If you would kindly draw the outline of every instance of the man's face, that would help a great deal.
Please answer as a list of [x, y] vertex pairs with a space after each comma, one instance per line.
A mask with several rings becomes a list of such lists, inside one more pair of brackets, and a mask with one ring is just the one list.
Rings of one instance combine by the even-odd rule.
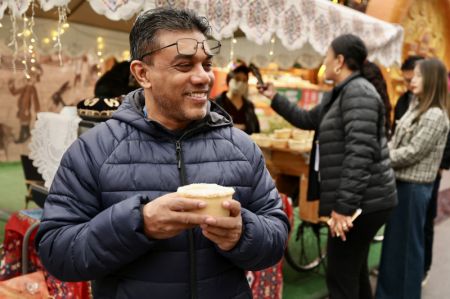
[[[176, 45], [157, 51], [146, 58], [146, 61], [152, 61], [151, 65], [146, 65], [149, 69], [146, 75], [150, 85], [146, 90], [146, 102], [149, 118], [158, 121], [170, 129], [180, 129], [186, 127], [190, 122], [201, 119], [206, 116], [208, 98], [212, 86], [214, 82], [214, 77], [212, 69], [212, 57], [205, 54], [201, 43], [198, 46], [196, 54], [191, 56], [179, 55]], [[182, 38], [190, 38], [201, 42], [206, 39], [204, 35], [198, 31], [185, 31], [175, 32], [161, 31], [158, 35], [159, 48], [175, 43]]]
[[405, 87], [406, 86], [408, 91], [412, 91], [411, 88], [411, 82], [414, 75], [414, 70], [404, 70], [406, 71], [402, 71], [402, 75], [404, 79], [405, 83]]

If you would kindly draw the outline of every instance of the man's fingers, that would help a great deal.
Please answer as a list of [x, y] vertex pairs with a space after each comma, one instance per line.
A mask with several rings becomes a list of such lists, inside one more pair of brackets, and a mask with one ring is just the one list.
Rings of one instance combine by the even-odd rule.
[[229, 210], [230, 210], [230, 215], [231, 217], [235, 217], [241, 214], [241, 203], [235, 200], [227, 200], [222, 203], [222, 205], [223, 207]]
[[181, 224], [190, 225], [196, 226], [205, 223], [206, 216], [188, 212], [174, 212], [172, 213], [171, 214], [172, 218], [172, 222], [181, 223]]
[[233, 229], [237, 229], [242, 226], [242, 222], [241, 218], [235, 217], [207, 217], [205, 220], [205, 224], [212, 227], [217, 227], [217, 228], [230, 230]]
[[201, 209], [205, 207], [206, 207], [206, 202], [200, 200], [188, 199], [178, 197], [172, 200], [171, 200], [169, 204], [169, 208], [173, 211], [189, 211]]
[[202, 224], [201, 227], [202, 229], [207, 231], [217, 236], [224, 237], [228, 237], [235, 234], [238, 234], [239, 231], [243, 229], [242, 228], [238, 226], [233, 227], [235, 228], [230, 229], [226, 229]]
[[240, 237], [239, 234], [233, 234], [229, 236], [225, 237], [219, 236], [207, 230], [202, 230], [202, 234], [208, 239], [216, 244], [217, 244], [217, 246], [223, 250], [229, 250], [235, 246], [239, 240]]

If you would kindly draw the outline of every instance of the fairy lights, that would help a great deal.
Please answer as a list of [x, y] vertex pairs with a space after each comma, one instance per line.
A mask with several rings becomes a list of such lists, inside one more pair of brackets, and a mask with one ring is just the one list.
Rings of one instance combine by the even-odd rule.
[[236, 43], [237, 45], [237, 40], [238, 39], [234, 38], [234, 33], [233, 36], [231, 38], [230, 47], [229, 62], [227, 67], [228, 69], [232, 69], [234, 61], [234, 50]]
[[30, 36], [30, 32], [31, 31], [27, 30], [27, 23], [28, 19], [29, 18], [25, 17], [23, 19], [23, 31], [20, 33], [22, 38], [23, 56], [23, 61], [22, 61], [24, 68], [24, 74], [26, 79], [30, 79], [30, 75], [28, 71], [28, 64], [27, 62], [28, 58], [29, 48], [27, 45], [27, 41], [29, 34]]
[[272, 58], [274, 54], [274, 50], [275, 42], [276, 41], [274, 36], [273, 38], [272, 36], [270, 43], [271, 43], [270, 46], [269, 56]]
[[12, 65], [14, 74], [16, 71], [16, 62], [18, 54], [18, 46], [17, 35], [16, 18], [14, 13], [10, 13], [10, 18], [12, 26], [12, 37], [11, 41], [8, 45], [8, 46], [12, 46], [14, 48], [13, 55], [13, 60]]
[[122, 60], [129, 60], [130, 58], [130, 51], [128, 50], [124, 50], [122, 53], [121, 58], [122, 56]]
[[54, 47], [58, 48], [58, 57], [60, 64], [61, 67], [62, 65], [62, 50], [61, 35], [65, 32], [63, 28], [64, 24], [68, 23], [67, 22], [67, 10], [68, 10], [67, 6], [60, 6], [62, 7], [58, 7], [58, 17], [59, 15], [58, 22], [58, 26], [57, 31], [56, 40], [52, 38], [55, 43]]
[[101, 65], [104, 61], [103, 54], [104, 45], [104, 41], [103, 37], [99, 36], [98, 38], [97, 36], [97, 54], [99, 63], [97, 63], [97, 74], [99, 78], [102, 74], [101, 69]]

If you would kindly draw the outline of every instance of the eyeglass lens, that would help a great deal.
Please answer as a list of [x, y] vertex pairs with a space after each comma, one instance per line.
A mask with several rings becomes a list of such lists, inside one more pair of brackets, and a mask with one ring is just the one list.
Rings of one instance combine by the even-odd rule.
[[210, 55], [215, 55], [219, 53], [221, 45], [219, 41], [215, 40], [206, 40], [202, 42], [198, 42], [197, 40], [188, 38], [184, 38], [186, 39], [179, 39], [177, 42], [177, 49], [179, 54], [188, 56], [195, 55], [197, 51], [198, 45], [198, 44], [202, 44], [205, 54]]

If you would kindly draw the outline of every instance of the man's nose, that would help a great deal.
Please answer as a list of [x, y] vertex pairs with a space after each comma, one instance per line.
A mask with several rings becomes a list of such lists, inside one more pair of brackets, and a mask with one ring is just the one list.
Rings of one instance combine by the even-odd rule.
[[211, 74], [205, 70], [202, 64], [198, 64], [194, 67], [193, 72], [191, 79], [192, 83], [196, 85], [199, 84], [209, 84], [211, 81]]

